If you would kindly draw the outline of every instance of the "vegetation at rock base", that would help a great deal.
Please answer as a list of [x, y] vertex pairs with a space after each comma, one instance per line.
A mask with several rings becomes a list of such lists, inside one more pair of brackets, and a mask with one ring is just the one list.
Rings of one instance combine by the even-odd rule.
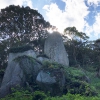
[[15, 92], [11, 95], [5, 96], [7, 97], [0, 99], [3, 100], [100, 100], [100, 97], [94, 97], [96, 96], [90, 97], [82, 96], [78, 94], [74, 94], [76, 95], [68, 93], [65, 95], [60, 96], [62, 97], [56, 96], [57, 97], [52, 97], [48, 94], [46, 94], [42, 91], [36, 91], [32, 93], [30, 93], [30, 92], [26, 90], [27, 91], [20, 90], [22, 91], [17, 91]]
[[74, 67], [70, 67], [70, 69], [69, 67], [67, 71], [67, 69], [65, 70], [66, 78], [66, 86], [65, 86], [68, 93], [74, 94], [78, 94], [88, 96], [96, 96], [98, 93], [97, 94], [96, 89], [91, 83], [90, 85], [90, 80], [88, 76], [87, 76], [85, 72], [83, 72], [83, 70], [79, 68], [78, 69]]

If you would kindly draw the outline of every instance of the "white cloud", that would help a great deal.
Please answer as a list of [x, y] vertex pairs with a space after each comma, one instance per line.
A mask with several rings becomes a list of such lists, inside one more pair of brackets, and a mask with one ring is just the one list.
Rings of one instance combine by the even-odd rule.
[[[88, 22], [85, 26], [86, 27], [85, 32], [85, 34], [86, 32], [88, 36], [92, 37], [94, 38], [92, 39], [96, 39], [99, 38], [100, 32], [100, 14], [99, 12], [96, 16], [95, 14], [95, 21], [93, 25], [89, 26]], [[94, 36], [95, 37], [93, 37], [93, 36]]]
[[89, 24], [87, 22], [85, 26], [84, 25], [85, 29], [84, 32], [89, 36], [91, 37], [92, 34], [90, 33], [93, 33], [93, 26], [89, 26]]
[[[42, 8], [46, 10], [46, 15], [48, 19], [47, 20], [53, 25], [57, 27], [60, 31], [60, 32], [64, 32], [63, 31], [66, 27], [70, 27], [75, 26], [78, 30], [79, 31], [85, 32], [91, 39], [97, 39], [100, 34], [100, 13], [96, 12], [95, 19], [95, 20], [94, 24], [90, 26], [88, 22], [84, 19], [87, 18], [90, 11], [89, 11], [87, 6], [85, 4], [84, 0], [61, 0], [66, 3], [65, 9], [64, 11], [60, 9], [59, 8], [57, 4], [55, 3], [51, 3], [50, 5], [46, 5]], [[88, 0], [88, 3], [94, 4], [95, 6], [99, 6], [98, 5], [100, 2], [100, 0]]]
[[26, 2], [26, 6], [30, 6], [28, 7], [33, 8], [32, 1], [33, 0], [23, 0], [23, 2]]
[[94, 36], [93, 39], [95, 39], [100, 38], [99, 35], [100, 37], [100, 27], [99, 29], [100, 25], [100, 13], [97, 12], [96, 9], [99, 5], [100, 7], [100, 0], [88, 0], [88, 3], [91, 7], [91, 5], [94, 6], [95, 16], [95, 23], [94, 21], [93, 25], [89, 26], [88, 24], [85, 31], [89, 34], [89, 36], [93, 37], [91, 36], [93, 35]]
[[32, 0], [0, 0], [0, 9], [4, 8], [10, 5], [18, 5], [23, 6], [21, 5], [26, 4], [26, 6], [31, 6], [29, 7], [33, 8], [32, 5]]
[[[46, 18], [48, 18], [47, 20], [53, 25], [57, 27], [58, 28], [60, 32], [64, 32], [63, 31], [66, 27], [70, 27], [75, 26], [78, 30], [79, 31], [84, 31], [84, 27], [85, 27], [85, 31], [87, 34], [87, 35], [91, 36], [91, 33], [96, 33], [94, 34], [97, 38], [100, 33], [100, 27], [99, 29], [100, 23], [100, 13], [96, 12], [95, 19], [95, 23], [93, 25], [89, 26], [88, 22], [85, 21], [87, 20], [83, 19], [89, 16], [88, 15], [89, 11], [87, 6], [85, 4], [84, 0], [63, 0], [61, 1], [65, 2], [66, 6], [65, 5], [65, 10], [63, 10], [59, 9], [58, 5], [55, 3], [51, 3], [50, 5], [46, 5], [42, 8], [46, 11]], [[33, 8], [32, 2], [33, 4], [32, 0], [0, 0], [0, 9], [5, 8], [7, 6], [14, 4], [14, 5], [18, 5], [23, 6], [21, 5], [31, 6], [29, 7]], [[99, 3], [100, 5], [100, 0], [86, 0], [90, 6], [93, 5], [94, 5], [94, 9], [95, 8], [98, 6], [100, 6]], [[50, 2], [53, 0], [49, 0]]]
[[93, 25], [93, 30], [96, 36], [98, 36], [100, 33], [100, 13], [98, 13], [95, 17], [95, 23]]
[[92, 4], [98, 5], [100, 2], [100, 0], [87, 0], [89, 5], [94, 5]]
[[48, 18], [49, 22], [53, 25], [54, 25], [62, 32], [66, 27], [70, 27], [75, 26], [79, 31], [83, 31], [84, 27], [86, 23], [87, 22], [83, 19], [88, 15], [89, 12], [87, 7], [84, 2], [84, 0], [78, 0], [80, 1], [76, 0], [64, 0], [62, 1], [66, 3], [65, 9], [64, 11], [60, 10], [56, 3], [51, 3], [50, 5], [46, 5], [42, 8], [46, 10], [46, 15]]

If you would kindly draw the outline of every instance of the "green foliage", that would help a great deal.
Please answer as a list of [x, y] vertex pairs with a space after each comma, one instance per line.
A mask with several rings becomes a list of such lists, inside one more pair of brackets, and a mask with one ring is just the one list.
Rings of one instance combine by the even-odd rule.
[[100, 98], [99, 97], [95, 97], [94, 95], [94, 97], [90, 97], [82, 96], [78, 94], [72, 95], [74, 94], [67, 93], [69, 94], [63, 95], [62, 97], [56, 96], [58, 97], [49, 97], [44, 100], [99, 100]]
[[[75, 68], [76, 67], [70, 67], [66, 69], [63, 68], [65, 67], [61, 65], [56, 63], [44, 62], [43, 67], [44, 68], [49, 68], [54, 69], [61, 68], [65, 71], [66, 79], [66, 84], [65, 89], [67, 89], [67, 94], [60, 97], [59, 96], [53, 97], [48, 96], [41, 91], [34, 91], [34, 93], [33, 94], [25, 90], [23, 91], [16, 91], [12, 94], [0, 100], [34, 100], [32, 99], [41, 100], [90, 100], [99, 100], [100, 98], [100, 97], [96, 97], [98, 91], [99, 95], [100, 93], [100, 80], [96, 75], [97, 72], [100, 68], [100, 44], [99, 46], [100, 39], [90, 42], [92, 41], [86, 41], [88, 38], [85, 33], [79, 32], [78, 31], [75, 27], [69, 27], [64, 30], [66, 36], [66, 34], [72, 36], [72, 40], [69, 40], [65, 43], [65, 47], [68, 53], [69, 57], [70, 65], [76, 65], [78, 64], [86, 70], [89, 71], [87, 74], [81, 69], [79, 67]], [[14, 53], [26, 51], [32, 49], [36, 50], [40, 52], [43, 52], [44, 42], [48, 35], [48, 34], [45, 28], [47, 28], [51, 27], [49, 22], [46, 22], [43, 17], [37, 10], [31, 9], [28, 7], [23, 7], [11, 5], [10, 6], [5, 8], [0, 11], [0, 37], [4, 39], [8, 34], [10, 38], [4, 41], [0, 42], [0, 69], [1, 67], [0, 76], [2, 77], [4, 73], [4, 72], [3, 68], [7, 66], [7, 59], [8, 51]], [[90, 84], [86, 82], [86, 76], [89, 76], [91, 83]], [[20, 57], [17, 58], [16, 61], [20, 61], [23, 57], [27, 58], [25, 57], [27, 56], [22, 56], [22, 58]], [[35, 60], [34, 58], [28, 57], [34, 64]], [[24, 46], [22, 45], [26, 45], [29, 44], [33, 47], [28, 46]], [[31, 79], [31, 76], [27, 76], [28, 79], [26, 80]], [[37, 18], [40, 17], [40, 19]], [[83, 40], [85, 40], [84, 41], [80, 41]], [[16, 48], [11, 48], [14, 47]]]
[[97, 95], [97, 94], [96, 90], [94, 86], [86, 82], [88, 81], [88, 80], [86, 75], [81, 68], [78, 68], [71, 67], [67, 68], [63, 71], [65, 71], [66, 79], [66, 86], [65, 87], [69, 93], [74, 94], [78, 94], [88, 96], [93, 96]]
[[67, 35], [68, 35], [73, 39], [77, 39], [77, 38], [81, 39], [86, 40], [89, 38], [86, 34], [82, 32], [77, 32], [79, 31], [75, 28], [77, 27], [66, 27], [68, 28], [64, 29], [64, 33]]
[[97, 92], [98, 92], [99, 95], [100, 93], [100, 77], [99, 79], [96, 75], [96, 73], [97, 72], [93, 71], [88, 72], [90, 71], [86, 71], [86, 74], [90, 77], [91, 83], [90, 84], [95, 87]]
[[65, 74], [68, 79], [68, 77], [72, 80], [82, 80], [83, 79], [85, 81], [83, 78], [87, 76], [86, 75], [84, 71], [83, 72], [82, 68], [68, 67], [69, 68], [64, 68]]
[[5, 97], [5, 98], [0, 99], [1, 100], [100, 100], [100, 97], [95, 96], [89, 97], [90, 96], [86, 97], [88, 96], [82, 96], [78, 94], [72, 94], [68, 93], [65, 95], [52, 97], [45, 94], [44, 92], [40, 91], [36, 91], [32, 93], [31, 93], [26, 90], [27, 91], [17, 91], [14, 93]]
[[5, 69], [7, 65], [7, 57], [8, 51], [7, 47], [8, 43], [7, 45], [8, 42], [6, 41], [2, 41], [4, 42], [0, 43], [0, 69]]
[[84, 71], [80, 68], [70, 67], [69, 67], [65, 69], [67, 70], [66, 71], [73, 77], [77, 77], [75, 78], [80, 77], [86, 76], [85, 75]]
[[47, 68], [63, 68], [65, 76], [66, 76], [66, 81], [65, 90], [70, 93], [73, 94], [79, 94], [87, 96], [93, 96], [97, 95], [97, 94], [96, 90], [94, 86], [86, 82], [89, 82], [89, 78], [88, 77], [82, 68], [78, 67], [77, 68], [73, 67], [71, 67], [65, 68], [65, 67], [61, 65], [56, 63], [55, 65], [55, 63], [45, 62], [44, 61], [44, 66], [42, 67]]
[[25, 90], [23, 90], [23, 89], [19, 91], [20, 90], [15, 90], [14, 88], [14, 92], [11, 94], [7, 96], [6, 97], [1, 99], [2, 100], [32, 100], [32, 95], [29, 91]]
[[43, 68], [64, 68], [64, 66], [55, 62], [51, 63], [50, 61], [47, 61], [43, 62]]
[[94, 87], [93, 87], [89, 84], [85, 82], [79, 81], [71, 81], [72, 82], [68, 82], [66, 85], [66, 89], [68, 90], [68, 93], [74, 94], [78, 94], [88, 96], [96, 96], [97, 94], [97, 93]]
[[[9, 6], [5, 8], [0, 10], [0, 38], [4, 39], [4, 41], [0, 41], [0, 68], [3, 67], [3, 68], [7, 66], [7, 57], [9, 49], [10, 49], [10, 52], [15, 52], [13, 53], [20, 52], [21, 52], [28, 49], [29, 48], [23, 48], [25, 49], [20, 48], [19, 50], [15, 48], [11, 49], [9, 48], [15, 47], [19, 47], [25, 45], [31, 45], [34, 50], [39, 52], [43, 52], [44, 42], [48, 35], [47, 29], [46, 28], [52, 27], [49, 22], [46, 22], [41, 14], [36, 10], [32, 9], [29, 7], [23, 7], [12, 5]], [[9, 36], [9, 38], [7, 39], [5, 38]]]
[[47, 96], [43, 91], [42, 91], [36, 91], [33, 93], [33, 97], [32, 100], [43, 100], [48, 97]]
[[[0, 21], [2, 24], [0, 28], [1, 28], [0, 32], [4, 32], [9, 34], [13, 32], [18, 33], [16, 34], [21, 33], [21, 34], [23, 33], [27, 34], [32, 32], [33, 28], [32, 26], [36, 26], [34, 25], [35, 23], [37, 27], [37, 31], [39, 27], [40, 29], [39, 25], [43, 25], [43, 27], [48, 27], [50, 24], [44, 20], [43, 16], [39, 13], [38, 12], [37, 10], [31, 9], [29, 8], [31, 7], [26, 6], [28, 7], [22, 7], [13, 5], [9, 5], [11, 6], [4, 8], [6, 9], [1, 9], [1, 12]], [[36, 21], [33, 21], [33, 17], [35, 20]], [[36, 17], [38, 16], [39, 18]], [[23, 17], [24, 15], [24, 19]], [[4, 22], [6, 23], [3, 23]]]

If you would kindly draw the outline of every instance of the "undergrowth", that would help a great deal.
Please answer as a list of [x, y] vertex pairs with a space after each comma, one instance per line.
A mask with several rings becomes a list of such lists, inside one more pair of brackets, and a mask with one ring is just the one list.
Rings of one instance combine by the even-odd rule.
[[60, 96], [62, 97], [57, 96], [53, 97], [48, 94], [46, 94], [42, 91], [36, 91], [33, 93], [30, 92], [26, 90], [27, 91], [17, 91], [12, 94], [9, 95], [4, 98], [0, 99], [3, 100], [100, 100], [100, 97], [98, 96], [88, 97], [90, 96], [82, 96], [78, 94], [72, 94], [68, 93], [65, 95]]

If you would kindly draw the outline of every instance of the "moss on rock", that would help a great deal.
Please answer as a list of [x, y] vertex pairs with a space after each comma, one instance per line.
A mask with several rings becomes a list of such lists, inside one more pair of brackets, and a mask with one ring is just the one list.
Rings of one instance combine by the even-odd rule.
[[9, 49], [9, 52], [12, 53], [17, 53], [26, 51], [30, 50], [34, 50], [33, 49], [31, 46], [27, 45], [23, 46], [15, 47]]

